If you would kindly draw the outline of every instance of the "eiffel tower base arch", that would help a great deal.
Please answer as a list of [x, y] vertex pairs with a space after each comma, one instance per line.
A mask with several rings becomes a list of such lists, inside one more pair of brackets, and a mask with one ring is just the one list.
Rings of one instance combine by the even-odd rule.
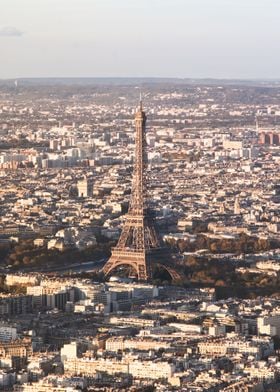
[[153, 276], [154, 268], [157, 266], [166, 270], [170, 276], [173, 281], [182, 281], [184, 278], [184, 274], [176, 268], [170, 264], [164, 261], [152, 260], [152, 256], [138, 252], [127, 252], [115, 250], [112, 250], [112, 255], [104, 267], [102, 271], [107, 278], [116, 270], [120, 267], [130, 267], [139, 281], [147, 282], [152, 280]]

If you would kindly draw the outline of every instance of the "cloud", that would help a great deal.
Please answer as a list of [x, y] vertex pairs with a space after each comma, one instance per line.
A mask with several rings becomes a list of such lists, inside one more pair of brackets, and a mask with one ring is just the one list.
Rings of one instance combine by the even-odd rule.
[[7, 26], [0, 26], [0, 37], [19, 37], [23, 35], [23, 32], [16, 28], [17, 27]]

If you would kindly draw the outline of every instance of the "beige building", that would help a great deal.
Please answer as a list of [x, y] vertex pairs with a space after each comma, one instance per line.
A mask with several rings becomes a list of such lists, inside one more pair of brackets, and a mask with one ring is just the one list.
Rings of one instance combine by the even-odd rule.
[[75, 375], [92, 376], [98, 371], [106, 372], [109, 374], [123, 373], [128, 374], [128, 363], [123, 361], [107, 360], [100, 360], [84, 358], [79, 358], [77, 359], [69, 359], [64, 361], [64, 369], [65, 373], [70, 373], [68, 374]]
[[279, 335], [280, 335], [280, 314], [275, 313], [277, 314], [269, 314], [258, 317], [257, 321], [258, 333], [260, 334], [264, 334], [272, 336]]
[[166, 362], [140, 361], [134, 361], [129, 364], [129, 372], [133, 377], [138, 378], [159, 379], [164, 378], [168, 378], [173, 376], [175, 369], [174, 365]]
[[235, 150], [242, 149], [243, 147], [243, 142], [241, 141], [228, 140], [224, 140], [223, 143], [223, 148], [226, 149]]
[[115, 352], [119, 350], [131, 349], [147, 351], [152, 350], [158, 350], [162, 348], [164, 349], [167, 348], [171, 347], [171, 344], [164, 341], [160, 341], [149, 339], [138, 338], [132, 339], [127, 339], [115, 337], [111, 337], [113, 338], [109, 338], [106, 342], [106, 350]]
[[174, 365], [167, 362], [144, 361], [129, 359], [124, 359], [123, 361], [109, 360], [101, 360], [83, 358], [73, 359], [65, 360], [64, 365], [64, 370], [66, 374], [68, 373], [72, 375], [94, 376], [98, 372], [106, 372], [111, 375], [119, 373], [130, 374], [136, 378], [144, 378], [153, 379], [168, 378], [173, 376], [175, 369]]
[[93, 193], [93, 183], [89, 179], [85, 178], [81, 180], [79, 180], [77, 185], [78, 191], [78, 196], [81, 197], [85, 198], [87, 197], [91, 197]]
[[54, 386], [50, 384], [46, 384], [39, 382], [40, 383], [29, 384], [19, 385], [15, 385], [14, 388], [14, 392], [77, 392], [81, 390], [79, 389], [78, 389], [70, 387]]
[[68, 359], [73, 359], [77, 358], [78, 347], [77, 342], [72, 342], [69, 344], [64, 344], [64, 345], [61, 349], [61, 361], [63, 362]]
[[132, 317], [111, 317], [110, 320], [110, 324], [119, 325], [133, 325], [143, 327], [155, 327], [158, 323], [157, 321], [153, 320], [146, 319], [142, 318]]
[[9, 274], [6, 276], [6, 280], [5, 282], [7, 286], [22, 285], [28, 285], [33, 286], [39, 283], [39, 279], [38, 276], [35, 276], [31, 274], [25, 274], [27, 275], [21, 274]]
[[205, 355], [216, 356], [216, 355], [223, 356], [229, 354], [241, 353], [255, 356], [259, 360], [262, 356], [263, 351], [261, 345], [254, 342], [238, 340], [233, 340], [229, 339], [227, 340], [217, 340], [202, 342], [198, 343], [198, 348], [201, 355]]

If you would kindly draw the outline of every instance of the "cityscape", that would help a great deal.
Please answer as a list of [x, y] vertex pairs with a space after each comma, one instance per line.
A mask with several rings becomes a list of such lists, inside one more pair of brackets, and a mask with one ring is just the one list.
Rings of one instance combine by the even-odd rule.
[[59, 84], [52, 79], [7, 81], [1, 83], [1, 154], [1, 287], [0, 314], [1, 389], [18, 391], [150, 391], [260, 391], [277, 390], [279, 385], [280, 311], [279, 274], [280, 267], [279, 174], [279, 133], [277, 125], [280, 118], [279, 85], [269, 83], [173, 80], [61, 80]]
[[62, 0], [2, 0], [0, 18], [0, 391], [21, 392], [280, 392], [280, 57], [278, 50], [280, 3], [273, 0]]

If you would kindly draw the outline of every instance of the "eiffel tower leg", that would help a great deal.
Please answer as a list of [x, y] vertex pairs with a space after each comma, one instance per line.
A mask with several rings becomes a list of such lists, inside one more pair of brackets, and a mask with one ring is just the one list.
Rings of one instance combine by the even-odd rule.
[[[136, 275], [139, 281], [148, 281], [152, 279], [152, 275], [151, 260], [142, 253], [139, 254], [131, 253], [128, 255], [124, 252], [119, 252], [119, 255], [112, 255], [103, 268], [102, 272], [107, 276], [116, 268], [120, 266], [129, 266], [133, 271]], [[133, 272], [131, 275], [133, 276]]]
[[137, 271], [138, 276], [138, 280], [142, 281], [146, 281], [149, 280], [149, 279], [146, 266], [145, 263], [138, 264]]
[[115, 263], [113, 261], [109, 260], [110, 261], [107, 261], [102, 270], [102, 272], [103, 272], [106, 277], [115, 266]]

